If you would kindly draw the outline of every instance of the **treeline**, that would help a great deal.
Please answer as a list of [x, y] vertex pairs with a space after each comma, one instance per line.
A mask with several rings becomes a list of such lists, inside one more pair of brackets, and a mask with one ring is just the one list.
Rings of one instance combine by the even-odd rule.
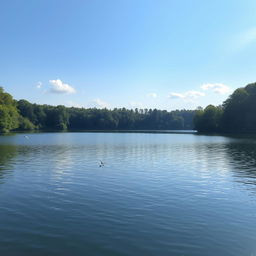
[[207, 106], [204, 110], [202, 109], [197, 110], [194, 119], [195, 129], [201, 132], [215, 132], [238, 133], [256, 133], [256, 83], [251, 83], [253, 84], [249, 84], [243, 88], [239, 88], [235, 90], [233, 94], [220, 106], [215, 106], [211, 105]]
[[6, 93], [1, 87], [0, 92], [0, 131], [5, 132], [13, 130], [97, 130], [164, 130], [193, 129], [193, 118], [196, 111], [190, 110], [177, 110], [169, 112], [165, 110], [149, 109], [139, 109], [131, 110], [124, 108], [116, 108], [112, 110], [106, 109], [88, 108], [90, 109], [72, 107], [68, 108], [62, 105], [56, 106], [33, 104], [25, 100], [14, 101], [10, 94]]
[[3, 88], [1, 86], [0, 89], [0, 131], [3, 132], [7, 132], [7, 131], [15, 129], [19, 127], [20, 123], [22, 123], [22, 118], [19, 114], [17, 110], [15, 102], [10, 94], [4, 92]]

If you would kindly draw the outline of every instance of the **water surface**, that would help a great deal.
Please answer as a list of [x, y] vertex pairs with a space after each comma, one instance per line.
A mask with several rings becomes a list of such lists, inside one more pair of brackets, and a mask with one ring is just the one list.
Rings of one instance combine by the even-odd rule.
[[[189, 255], [193, 256], [218, 255], [251, 256], [256, 255], [256, 140], [252, 138], [234, 138], [219, 136], [202, 136], [194, 134], [87, 133], [43, 133], [41, 134], [28, 134], [28, 139], [21, 134], [0, 137], [0, 255], [112, 255]], [[100, 160], [106, 163], [104, 167], [99, 167]]]

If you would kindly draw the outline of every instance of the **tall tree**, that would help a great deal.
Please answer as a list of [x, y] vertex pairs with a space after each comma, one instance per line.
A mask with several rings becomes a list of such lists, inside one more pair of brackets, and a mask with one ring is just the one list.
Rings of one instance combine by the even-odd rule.
[[7, 132], [13, 129], [14, 129], [18, 128], [19, 124], [18, 118], [19, 120], [19, 115], [15, 105], [15, 102], [10, 94], [4, 92], [4, 91], [2, 87], [0, 87], [0, 132]]

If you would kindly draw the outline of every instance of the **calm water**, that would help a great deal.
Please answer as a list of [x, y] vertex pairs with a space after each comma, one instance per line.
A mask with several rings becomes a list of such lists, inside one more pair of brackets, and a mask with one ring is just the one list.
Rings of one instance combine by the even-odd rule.
[[[28, 139], [22, 134], [7, 136], [0, 136], [0, 255], [6, 256], [41, 255], [108, 255], [113, 256], [117, 255], [198, 256], [227, 256], [231, 255], [244, 256], [256, 256], [256, 140], [247, 138], [233, 138], [217, 136], [201, 136], [193, 134], [72, 133], [45, 133], [28, 135]], [[105, 161], [105, 167], [99, 167], [99, 160]]]

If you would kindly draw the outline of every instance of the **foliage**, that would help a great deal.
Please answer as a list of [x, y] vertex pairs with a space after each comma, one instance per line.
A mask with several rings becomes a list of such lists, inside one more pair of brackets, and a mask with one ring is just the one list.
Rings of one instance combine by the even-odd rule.
[[249, 84], [243, 88], [239, 88], [234, 91], [232, 95], [223, 103], [221, 107], [215, 107], [211, 105], [207, 107], [203, 110], [198, 110], [195, 115], [194, 120], [195, 129], [201, 132], [226, 132], [239, 133], [256, 132], [256, 83], [251, 83], [253, 84]]
[[219, 106], [208, 105], [205, 109], [199, 108], [195, 111], [191, 110], [177, 110], [169, 112], [165, 110], [149, 109], [139, 109], [131, 110], [124, 108], [116, 108], [112, 110], [91, 108], [87, 109], [83, 108], [68, 108], [61, 105], [55, 106], [32, 104], [25, 100], [14, 101], [10, 94], [6, 93], [0, 86], [0, 132], [7, 132], [11, 130], [31, 130], [35, 129], [48, 130], [157, 130], [196, 129], [200, 132], [256, 132], [256, 83], [252, 83], [243, 88], [239, 88], [225, 101]]
[[19, 126], [19, 122], [18, 121], [19, 115], [15, 105], [15, 102], [10, 94], [4, 92], [3, 88], [1, 86], [0, 88], [0, 132], [7, 132], [16, 128]]
[[35, 128], [35, 127], [28, 119], [21, 116], [19, 118], [19, 125], [18, 130], [24, 131], [28, 131], [36, 129]]
[[0, 129], [2, 132], [6, 132], [10, 130], [31, 130], [35, 129], [48, 130], [129, 130], [161, 130], [184, 129], [193, 129], [193, 117], [195, 112], [191, 110], [177, 110], [169, 112], [165, 110], [149, 109], [139, 109], [131, 110], [124, 108], [116, 108], [112, 110], [91, 108], [87, 109], [83, 108], [68, 108], [64, 106], [54, 106], [33, 104], [25, 100], [14, 101], [10, 95], [4, 92], [2, 88], [0, 88]]
[[208, 105], [204, 110], [197, 110], [195, 115], [194, 120], [195, 129], [202, 132], [216, 132], [221, 131], [221, 119], [223, 111], [221, 106], [217, 107], [216, 107], [212, 105]]

